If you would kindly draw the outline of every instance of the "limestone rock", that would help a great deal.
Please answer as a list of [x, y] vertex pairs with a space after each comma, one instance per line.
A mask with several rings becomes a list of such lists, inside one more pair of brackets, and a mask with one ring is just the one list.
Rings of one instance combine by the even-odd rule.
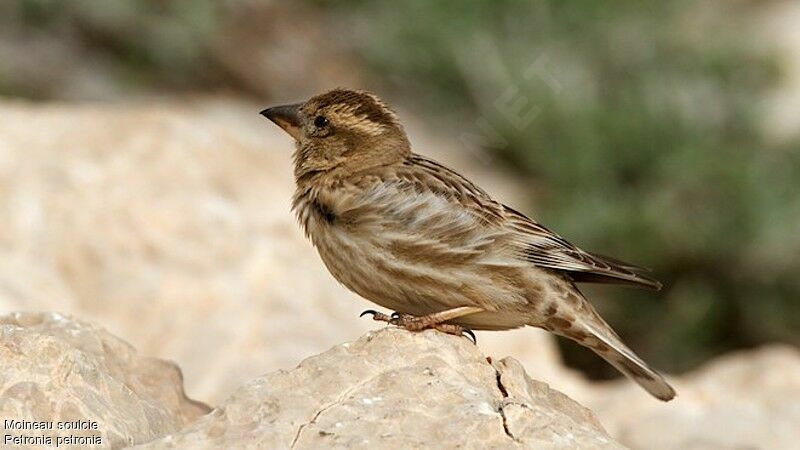
[[276, 372], [254, 380], [238, 390], [213, 412], [181, 431], [139, 447], [153, 449], [178, 448], [415, 448], [426, 446], [457, 448], [500, 448], [517, 447], [550, 448], [621, 448], [604, 431], [592, 412], [544, 384], [530, 379], [516, 360], [508, 358], [492, 363], [469, 340], [432, 331], [413, 333], [394, 328], [386, 328], [366, 335], [357, 341], [339, 345], [324, 353], [307, 359], [293, 370]]
[[[359, 336], [379, 324], [357, 317], [362, 310], [376, 307], [339, 285], [325, 268], [311, 245], [302, 235], [289, 208], [294, 187], [291, 165], [292, 143], [285, 133], [257, 113], [265, 106], [215, 98], [130, 102], [121, 105], [0, 102], [0, 279], [0, 314], [17, 310], [60, 311], [102, 325], [144, 354], [176, 361], [183, 370], [188, 394], [211, 403], [218, 403], [239, 386], [261, 374], [297, 365], [303, 358]], [[520, 359], [533, 376], [573, 394], [571, 379], [561, 367], [552, 340], [539, 330], [530, 329], [504, 333], [479, 333], [482, 349]], [[459, 169], [505, 200], [522, 205], [513, 182], [497, 173], [496, 166], [481, 166], [461, 148], [433, 140], [409, 119], [408, 129], [417, 149]]]
[[588, 403], [608, 428], [611, 434], [630, 447], [645, 449], [795, 449], [800, 441], [800, 351], [795, 347], [776, 345], [732, 353], [714, 360], [694, 372], [675, 379], [675, 386], [680, 395], [668, 404], [650, 401], [629, 384], [617, 384], [610, 389], [598, 390], [595, 400]]
[[[54, 313], [16, 313], [0, 316], [0, 422], [3, 426], [2, 435], [26, 436], [30, 438], [74, 434], [85, 436], [100, 436], [102, 440], [102, 448], [114, 447], [151, 440], [156, 437], [179, 429], [208, 410], [206, 406], [188, 399], [184, 394], [181, 373], [175, 365], [161, 360], [140, 357], [132, 347], [100, 328]], [[55, 431], [20, 430], [8, 425], [7, 421], [54, 421]], [[97, 421], [97, 431], [57, 432], [57, 422]], [[31, 444], [28, 448], [43, 448]]]

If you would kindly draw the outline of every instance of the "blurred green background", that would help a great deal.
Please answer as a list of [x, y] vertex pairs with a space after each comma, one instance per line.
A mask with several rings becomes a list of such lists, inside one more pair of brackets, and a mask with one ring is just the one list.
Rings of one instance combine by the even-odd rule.
[[[800, 345], [800, 98], [800, 44], [792, 29], [800, 29], [800, 16], [790, 2], [751, 1], [667, 2], [489, 1], [323, 1], [277, 2], [265, 0], [17, 0], [0, 3], [0, 95], [38, 100], [126, 100], [147, 96], [209, 93], [239, 96], [254, 100], [299, 99], [337, 84], [372, 88], [470, 150], [478, 149], [516, 173], [529, 185], [531, 211], [543, 223], [582, 247], [651, 267], [666, 288], [658, 293], [618, 288], [586, 288], [588, 294], [624, 338], [658, 367], [682, 372], [721, 352], [777, 340]], [[587, 352], [563, 342], [565, 359], [596, 377], [612, 376], [614, 370]]]

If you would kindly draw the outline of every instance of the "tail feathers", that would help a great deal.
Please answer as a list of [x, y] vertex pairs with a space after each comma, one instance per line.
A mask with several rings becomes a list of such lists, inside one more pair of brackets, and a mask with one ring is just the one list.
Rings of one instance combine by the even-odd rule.
[[601, 330], [585, 325], [587, 329], [598, 341], [596, 345], [589, 345], [596, 353], [629, 378], [634, 381], [656, 398], [663, 401], [668, 401], [676, 397], [676, 392], [661, 375], [651, 368], [618, 339], [611, 329], [606, 326], [607, 330]]

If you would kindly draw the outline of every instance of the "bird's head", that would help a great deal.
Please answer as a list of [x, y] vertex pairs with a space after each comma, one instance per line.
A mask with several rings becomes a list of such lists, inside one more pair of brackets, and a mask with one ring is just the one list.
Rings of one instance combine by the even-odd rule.
[[271, 107], [260, 113], [282, 128], [295, 139], [297, 146], [295, 157], [295, 174], [297, 178], [334, 170], [353, 172], [400, 161], [406, 157], [410, 151], [409, 141], [395, 113], [375, 95], [367, 92], [343, 89], [337, 89], [315, 96], [303, 103]]

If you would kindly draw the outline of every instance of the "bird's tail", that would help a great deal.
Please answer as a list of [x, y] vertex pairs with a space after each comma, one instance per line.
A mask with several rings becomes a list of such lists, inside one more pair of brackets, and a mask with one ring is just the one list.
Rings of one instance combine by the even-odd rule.
[[601, 320], [595, 324], [582, 324], [584, 329], [590, 334], [590, 339], [582, 339], [580, 343], [587, 346], [630, 379], [634, 381], [656, 398], [663, 401], [669, 401], [675, 397], [676, 392], [657, 371], [651, 368], [630, 349], [626, 346], [611, 328]]

